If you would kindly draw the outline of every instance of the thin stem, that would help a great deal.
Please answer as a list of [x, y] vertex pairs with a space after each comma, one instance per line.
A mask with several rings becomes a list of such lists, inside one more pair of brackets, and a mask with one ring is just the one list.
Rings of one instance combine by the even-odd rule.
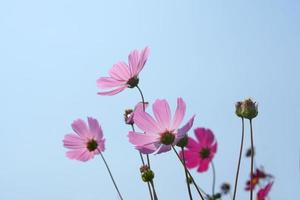
[[212, 160], [211, 164], [213, 173], [213, 177], [212, 192], [213, 197], [215, 194], [215, 188], [216, 178], [216, 174], [214, 164]]
[[142, 91], [139, 86], [136, 86], [141, 96], [143, 105], [143, 110], [145, 113], [145, 102], [144, 97]]
[[[143, 109], [144, 113], [145, 111], [145, 102], [143, 93], [139, 86], [138, 85], [136, 86], [139, 92], [142, 99]], [[153, 193], [154, 199], [157, 200], [157, 197], [154, 185], [154, 183], [152, 180], [151, 183], [152, 181], [151, 185]], [[149, 156], [150, 155], [146, 154], [147, 162], [147, 166], [148, 164], [149, 169], [151, 169], [150, 161]], [[152, 198], [152, 195], [151, 196]]]
[[244, 118], [242, 118], [242, 134], [241, 138], [240, 151], [239, 156], [238, 165], [236, 173], [235, 182], [233, 197], [233, 200], [235, 200], [237, 188], [239, 174], [240, 168], [241, 159], [243, 150], [244, 136]]
[[194, 179], [189, 171], [185, 166], [178, 153], [174, 147], [173, 145], [172, 147], [174, 151], [177, 156], [177, 157], [181, 163], [185, 168], [185, 169], [190, 177], [193, 183], [194, 184], [197, 191], [202, 200], [204, 200], [204, 198], [200, 190], [202, 190], [203, 193], [207, 196], [209, 196], [201, 189], [199, 188]]
[[151, 180], [150, 183], [152, 187], [153, 190], [154, 200], [158, 200], [158, 199], [155, 189], [153, 180]]
[[102, 160], [103, 160], [108, 171], [111, 179], [118, 194], [120, 199], [123, 200], [123, 198], [117, 186], [112, 174], [108, 165], [102, 153], [101, 152], [101, 151], [98, 152], [100, 153]]
[[188, 190], [188, 192], [190, 200], [194, 200], [193, 199], [190, 187], [190, 183], [188, 181], [188, 173], [186, 169], [186, 165], [184, 153], [184, 147], [181, 147], [182, 151], [183, 161], [185, 173], [186, 178], [186, 182]]
[[[250, 125], [251, 139], [251, 180], [250, 178], [252, 184], [253, 172], [254, 163], [253, 161], [254, 155], [253, 151], [254, 153], [254, 147], [253, 134], [252, 119], [248, 120], [250, 121]], [[250, 194], [250, 200], [254, 199], [253, 198], [253, 187], [251, 187]]]
[[[149, 182], [147, 182], [148, 189], [151, 199], [152, 200], [153, 200], [153, 197], [151, 189]], [[139, 151], [139, 153], [143, 167], [145, 164], [145, 162], [143, 157], [141, 153]], [[134, 125], [132, 124], [131, 123], [132, 130], [135, 131]]]

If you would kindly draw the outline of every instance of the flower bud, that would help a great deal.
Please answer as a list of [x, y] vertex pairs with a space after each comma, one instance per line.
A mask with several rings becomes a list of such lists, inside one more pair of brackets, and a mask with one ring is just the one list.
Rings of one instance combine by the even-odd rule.
[[231, 187], [229, 183], [226, 182], [221, 185], [221, 190], [223, 194], [228, 194], [230, 191]]
[[143, 172], [141, 176], [142, 176], [142, 180], [145, 182], [151, 182], [153, 180], [154, 176], [154, 172], [153, 171], [149, 169], [150, 170], [148, 170], [144, 172]]
[[[246, 157], [251, 157], [252, 153], [252, 151], [250, 147], [246, 152]], [[255, 156], [255, 150], [253, 147], [253, 156]]]
[[253, 102], [250, 98], [248, 99], [247, 99], [242, 103], [241, 108], [241, 113], [242, 117], [247, 118], [245, 119], [250, 119], [250, 120], [254, 118], [258, 115], [258, 108], [256, 102]]
[[154, 172], [146, 165], [144, 165], [140, 167], [141, 176], [143, 181], [145, 182], [149, 182], [153, 180], [154, 176]]
[[235, 112], [238, 117], [243, 117], [242, 114], [242, 101], [241, 103], [240, 101], [235, 104], [236, 109]]
[[183, 148], [187, 146], [188, 142], [188, 136], [186, 135], [181, 139], [180, 139], [176, 145], [176, 146], [181, 147]]
[[133, 110], [131, 109], [127, 109], [126, 111], [125, 109], [124, 117], [125, 123], [129, 125], [133, 125], [134, 124], [133, 117]]

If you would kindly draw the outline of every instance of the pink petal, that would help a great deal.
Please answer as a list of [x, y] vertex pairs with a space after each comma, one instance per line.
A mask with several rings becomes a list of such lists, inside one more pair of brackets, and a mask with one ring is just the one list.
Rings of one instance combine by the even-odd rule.
[[159, 99], [155, 101], [152, 108], [153, 110], [154, 115], [156, 119], [161, 130], [164, 131], [168, 129], [170, 129], [171, 115], [171, 113], [169, 105], [167, 101], [165, 100], [159, 100]]
[[187, 148], [194, 151], [198, 151], [200, 148], [199, 143], [196, 142], [193, 138], [189, 137], [188, 136], [188, 141]]
[[139, 74], [140, 72], [143, 68], [146, 63], [147, 60], [150, 52], [150, 50], [147, 46], [146, 48], [144, 48], [140, 54], [139, 63], [136, 69], [136, 72], [134, 73]]
[[201, 160], [199, 164], [199, 166], [197, 170], [199, 172], [204, 172], [208, 170], [210, 161], [207, 159], [203, 160]]
[[[196, 167], [198, 165], [199, 159], [198, 154], [196, 152], [188, 151], [184, 151], [184, 153], [186, 165], [189, 169]], [[183, 158], [182, 153], [181, 151], [180, 154], [181, 158]]]
[[92, 118], [93, 117], [88, 117], [88, 122], [91, 135], [97, 138], [97, 139], [101, 139], [103, 137], [103, 133], [101, 127], [96, 119]]
[[129, 142], [137, 146], [145, 146], [149, 144], [152, 144], [158, 141], [159, 137], [159, 136], [155, 134], [151, 134], [147, 133], [146, 134], [130, 131], [128, 135], [129, 139]]
[[185, 136], [186, 134], [190, 129], [193, 125], [194, 120], [195, 116], [195, 114], [182, 128], [178, 129], [178, 135], [177, 133], [178, 138], [181, 138]]
[[173, 120], [172, 130], [173, 129], [178, 129], [178, 128], [184, 117], [186, 109], [186, 105], [182, 98], [178, 98], [177, 101], [177, 106]]
[[155, 153], [158, 154], [163, 153], [171, 150], [172, 146], [171, 148], [171, 145], [164, 145], [162, 144], [159, 148], [159, 150]]
[[79, 136], [84, 138], [87, 137], [88, 133], [88, 131], [89, 131], [85, 122], [81, 119], [78, 119], [76, 120], [71, 124], [72, 128]]
[[209, 146], [213, 143], [214, 139], [214, 135], [210, 129], [200, 128], [195, 129], [195, 135], [198, 140], [199, 142], [200, 140], [200, 143], [204, 145]]
[[63, 142], [64, 143], [64, 147], [71, 149], [81, 149], [86, 147], [86, 143], [84, 139], [80, 138], [78, 135], [72, 134], [68, 134], [66, 135], [65, 136]]
[[97, 87], [101, 89], [109, 89], [117, 87], [122, 87], [126, 85], [127, 81], [121, 80], [122, 81], [109, 77], [102, 77], [97, 80]]
[[156, 151], [157, 149], [156, 144], [155, 146], [155, 142], [154, 144], [150, 144], [142, 146], [136, 146], [136, 149], [140, 151], [141, 153], [146, 154], [150, 154]]
[[126, 86], [122, 86], [124, 87], [117, 88], [117, 89], [105, 92], [99, 92], [97, 93], [98, 95], [111, 96], [121, 92], [128, 87]]
[[269, 183], [268, 183], [265, 187], [259, 190], [257, 194], [257, 200], [265, 200], [265, 199], [268, 195], [272, 187], [273, 183], [273, 181]]
[[93, 153], [90, 152], [86, 149], [82, 149], [78, 150], [73, 150], [66, 152], [66, 156], [71, 159], [74, 159], [82, 161], [86, 161], [93, 157]]
[[104, 152], [105, 148], [105, 139], [101, 139], [103, 140], [97, 140], [98, 145], [97, 150], [98, 151], [94, 151], [95, 154], [99, 154], [99, 150], [100, 152]]
[[136, 49], [134, 50], [129, 54], [128, 58], [129, 68], [131, 72], [132, 77], [133, 76], [137, 75], [137, 71], [138, 67], [137, 69], [139, 62], [139, 51]]
[[134, 114], [134, 121], [137, 126], [142, 130], [145, 132], [150, 133], [159, 133], [160, 131], [160, 130], [157, 125], [157, 124], [153, 118], [148, 113], [144, 112], [138, 112]]
[[148, 104], [149, 103], [145, 102], [143, 107], [143, 102], [139, 102], [138, 105], [137, 103], [134, 109], [134, 112], [140, 112], [144, 111], [143, 108], [144, 110], [144, 106], [146, 110], [147, 106], [148, 108]]
[[108, 72], [111, 77], [117, 80], [121, 81], [125, 81], [127, 82], [131, 77], [131, 76], [128, 65], [124, 62], [120, 62], [115, 64], [114, 64], [112, 68]]
[[217, 151], [217, 142], [215, 142], [215, 145], [214, 143], [210, 149], [212, 153], [216, 153]]

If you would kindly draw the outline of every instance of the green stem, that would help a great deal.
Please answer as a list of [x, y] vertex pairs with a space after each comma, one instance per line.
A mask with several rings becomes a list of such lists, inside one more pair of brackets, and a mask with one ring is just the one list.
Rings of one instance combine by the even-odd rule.
[[[250, 119], [250, 124], [251, 140], [251, 180], [250, 178], [252, 184], [253, 173], [254, 161], [253, 163], [254, 153], [254, 147], [253, 134], [252, 119]], [[251, 187], [250, 194], [250, 200], [253, 200], [253, 187]]]
[[112, 174], [110, 169], [102, 153], [101, 152], [100, 150], [99, 152], [101, 157], [104, 162], [107, 169], [109, 173], [111, 179], [118, 194], [120, 199], [123, 200], [123, 198], [117, 186]]
[[242, 133], [240, 146], [240, 150], [238, 164], [237, 170], [236, 172], [235, 183], [233, 196], [233, 200], [235, 200], [237, 188], [239, 174], [240, 168], [241, 159], [243, 150], [244, 136], [244, 118], [242, 118]]
[[199, 187], [198, 186], [195, 181], [193, 177], [189, 171], [185, 166], [178, 153], [174, 147], [173, 145], [172, 147], [174, 151], [177, 156], [177, 157], [181, 163], [185, 168], [185, 169], [190, 177], [199, 195], [202, 200], [205, 200], [200, 190], [202, 190], [202, 191], [208, 198], [208, 195]]
[[212, 160], [211, 163], [213, 173], [213, 177], [212, 192], [213, 197], [215, 194], [215, 188], [216, 178], [216, 174], [214, 164]]
[[[148, 189], [151, 199], [152, 200], [153, 200], [153, 197], [151, 189], [149, 182], [147, 182]], [[139, 153], [143, 167], [145, 164], [145, 162], [143, 157], [141, 153], [139, 151]], [[135, 131], [134, 125], [132, 124], [131, 123], [132, 130]]]
[[[136, 86], [139, 92], [142, 99], [143, 109], [144, 113], [145, 111], [145, 102], [143, 93], [139, 86], [138, 85]], [[152, 181], [151, 185], [153, 193], [154, 199], [157, 200], [157, 197], [154, 185], [154, 182]], [[151, 169], [150, 160], [149, 156], [150, 155], [146, 154], [147, 162], [147, 166], [148, 164], [149, 169]]]
[[184, 153], [184, 147], [181, 147], [182, 151], [183, 161], [185, 173], [186, 178], [186, 182], [188, 190], [188, 192], [190, 200], [194, 200], [193, 199], [190, 187], [190, 183], [188, 181], [188, 174], [186, 166], [185, 158]]

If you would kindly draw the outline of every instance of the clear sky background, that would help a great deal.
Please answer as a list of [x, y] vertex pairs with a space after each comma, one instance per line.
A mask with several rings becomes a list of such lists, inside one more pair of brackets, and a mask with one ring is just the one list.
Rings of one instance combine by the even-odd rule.
[[[127, 60], [128, 53], [135, 48], [142, 48], [147, 45], [152, 49], [146, 66], [140, 75], [140, 85], [144, 92], [146, 100], [152, 102], [157, 98], [165, 98], [169, 100], [174, 111], [177, 97], [182, 96], [187, 104], [187, 118], [196, 113], [195, 126], [212, 128], [220, 145], [215, 160], [218, 187], [224, 180], [233, 183], [238, 155], [240, 136], [240, 120], [234, 115], [234, 103], [250, 96], [259, 103], [259, 115], [254, 121], [254, 136], [257, 153], [256, 162], [276, 177], [274, 186], [270, 195], [272, 200], [289, 200], [299, 196], [300, 178], [299, 90], [300, 62], [299, 58], [300, 34], [300, 2], [290, 0], [285, 1], [269, 0], [239, 1], [163, 0], [141, 1], [137, 0], [123, 1], [76, 1], [72, 0], [34, 1], [9, 0], [0, 2], [0, 82], [1, 100], [0, 152], [2, 156], [0, 167], [0, 200], [95, 200], [118, 199], [100, 156], [86, 163], [66, 159], [62, 143], [64, 134], [71, 132], [70, 123], [77, 118], [96, 117], [101, 122], [107, 143], [105, 154], [125, 199], [148, 199], [146, 187], [139, 178], [139, 156], [125, 137], [130, 127], [123, 124], [123, 110], [135, 105], [140, 99], [137, 90], [129, 90], [112, 97], [98, 97], [95, 82], [98, 77], [107, 75], [108, 69], [118, 60]], [[188, 199], [183, 171], [172, 151], [161, 155], [151, 156], [159, 199]], [[238, 199], [247, 199], [248, 195], [243, 190], [250, 166], [249, 160], [243, 159], [239, 186]], [[198, 175], [194, 169], [193, 174], [204, 189], [211, 191], [211, 171]], [[249, 132], [247, 128], [246, 147], [249, 147]]]

